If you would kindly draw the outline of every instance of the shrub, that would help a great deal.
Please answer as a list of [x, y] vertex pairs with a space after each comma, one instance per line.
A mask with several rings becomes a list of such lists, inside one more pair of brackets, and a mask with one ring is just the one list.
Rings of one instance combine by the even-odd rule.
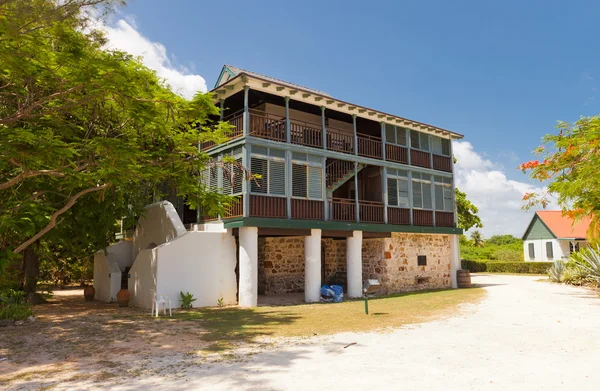
[[469, 271], [474, 273], [477, 272], [486, 272], [487, 270], [487, 263], [482, 261], [478, 261], [464, 260], [464, 258], [461, 262], [461, 268], [465, 270], [469, 270]]
[[554, 265], [548, 269], [548, 275], [550, 280], [554, 282], [562, 282], [563, 280], [563, 276], [565, 272], [565, 267], [562, 261], [555, 261]]
[[193, 308], [192, 303], [197, 300], [197, 299], [192, 296], [194, 295], [188, 292], [184, 293], [180, 290], [181, 304], [181, 308], [184, 309], [189, 309]]
[[551, 262], [514, 262], [484, 261], [478, 261], [462, 260], [461, 267], [472, 272], [508, 273], [527, 274], [546, 274], [548, 270], [554, 264]]
[[567, 264], [564, 269], [562, 276], [561, 282], [574, 285], [582, 285], [587, 282], [587, 274], [582, 268], [577, 265], [573, 264]]
[[600, 284], [600, 245], [593, 247], [588, 247], [583, 249], [579, 252], [571, 255], [571, 260], [576, 266], [580, 268], [582, 273], [584, 273], [587, 279], [597, 284]]
[[19, 291], [12, 289], [3, 289], [0, 293], [0, 319], [5, 320], [24, 320], [33, 315], [33, 312], [31, 306], [25, 302], [25, 296], [23, 291]]
[[487, 271], [491, 273], [513, 273], [536, 274], [546, 274], [549, 268], [553, 266], [553, 262], [488, 262], [487, 265]]

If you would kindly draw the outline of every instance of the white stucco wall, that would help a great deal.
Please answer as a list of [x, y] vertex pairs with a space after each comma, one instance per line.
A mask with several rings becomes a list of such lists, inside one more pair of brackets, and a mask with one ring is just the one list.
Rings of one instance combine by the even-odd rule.
[[117, 292], [120, 290], [121, 284], [121, 272], [117, 263], [114, 257], [106, 256], [104, 250], [94, 253], [94, 278], [93, 282], [95, 290], [95, 299], [98, 300], [108, 302], [115, 301]]
[[121, 272], [125, 271], [125, 268], [131, 266], [133, 263], [133, 255], [132, 253], [133, 249], [133, 245], [132, 241], [122, 241], [110, 246], [106, 250], [109, 257], [115, 260], [118, 265]]
[[156, 290], [160, 294], [168, 295], [174, 307], [180, 307], [180, 291], [192, 293], [197, 300], [193, 303], [194, 307], [211, 306], [217, 305], [220, 297], [225, 304], [235, 304], [237, 291], [235, 271], [236, 261], [236, 251], [235, 240], [230, 232], [188, 232], [187, 234], [156, 248], [157, 266], [156, 274], [157, 278]]
[[167, 201], [162, 201], [146, 206], [144, 215], [139, 218], [133, 238], [133, 252], [132, 256], [134, 260], [140, 251], [165, 243], [187, 233], [187, 232], [173, 205]]
[[158, 248], [141, 250], [136, 259], [129, 272], [128, 289], [131, 295], [130, 304], [133, 306], [145, 308], [152, 308], [153, 295], [156, 290], [157, 280], [157, 258]]

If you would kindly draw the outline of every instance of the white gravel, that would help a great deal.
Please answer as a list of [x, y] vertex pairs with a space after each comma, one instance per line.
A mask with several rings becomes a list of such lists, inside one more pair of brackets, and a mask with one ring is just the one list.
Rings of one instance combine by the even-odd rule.
[[[541, 277], [497, 275], [473, 275], [473, 282], [485, 285], [488, 295], [480, 304], [466, 306], [460, 315], [447, 319], [399, 329], [389, 333], [347, 333], [268, 350], [238, 361], [188, 367], [184, 378], [162, 379], [152, 376], [113, 385], [112, 390], [173, 389], [222, 390], [384, 390], [600, 390], [600, 299], [596, 293], [583, 289], [537, 281]], [[322, 322], [335, 322], [334, 318]], [[351, 342], [357, 343], [344, 349]]]

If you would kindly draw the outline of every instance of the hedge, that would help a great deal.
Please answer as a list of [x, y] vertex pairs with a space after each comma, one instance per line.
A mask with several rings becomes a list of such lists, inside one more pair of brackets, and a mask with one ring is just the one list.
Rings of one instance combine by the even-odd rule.
[[551, 262], [496, 262], [462, 260], [461, 265], [462, 269], [468, 270], [472, 272], [508, 273], [540, 274], [546, 274], [548, 269], [555, 263]]

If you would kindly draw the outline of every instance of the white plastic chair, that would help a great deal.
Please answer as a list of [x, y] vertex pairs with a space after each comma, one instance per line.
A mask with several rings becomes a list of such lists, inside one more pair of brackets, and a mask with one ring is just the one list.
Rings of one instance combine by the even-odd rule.
[[160, 307], [162, 306], [164, 316], [165, 314], [166, 316], [166, 310], [168, 304], [169, 312], [169, 316], [172, 317], [172, 312], [171, 299], [170, 301], [167, 295], [160, 295], [156, 293], [153, 294], [152, 311], [152, 315], [154, 315], [154, 313], [157, 318], [158, 316]]

